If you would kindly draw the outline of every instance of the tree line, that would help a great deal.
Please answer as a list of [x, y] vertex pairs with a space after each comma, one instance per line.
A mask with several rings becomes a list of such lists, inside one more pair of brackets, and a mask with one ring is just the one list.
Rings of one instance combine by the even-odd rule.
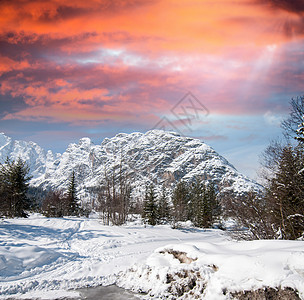
[[119, 225], [126, 223], [130, 214], [141, 215], [143, 222], [150, 225], [165, 224], [171, 223], [174, 227], [181, 221], [191, 220], [195, 226], [202, 227], [208, 227], [212, 226], [216, 218], [220, 213], [220, 206], [217, 200], [215, 188], [211, 183], [207, 185], [197, 179], [192, 184], [182, 181], [178, 182], [173, 190], [171, 197], [171, 188], [164, 185], [158, 193], [156, 185], [152, 182], [146, 184], [143, 199], [134, 199], [131, 197], [132, 189], [129, 178], [123, 170], [122, 162], [119, 167], [113, 169], [109, 172], [105, 171], [105, 176], [97, 192], [97, 200], [94, 208], [99, 211], [104, 223], [108, 225], [110, 224]]
[[221, 212], [221, 208], [218, 200], [217, 199], [215, 188], [212, 183], [207, 184], [196, 178], [191, 184], [184, 181], [178, 182], [172, 193], [171, 199], [169, 200], [168, 191], [163, 184], [161, 192], [157, 196], [155, 185], [152, 183], [146, 186], [145, 195], [142, 212], [142, 217], [145, 223], [152, 225], [170, 223], [172, 223], [175, 228], [179, 222], [184, 222], [189, 220], [197, 227], [211, 227], [214, 223], [217, 217], [219, 217]]
[[7, 157], [6, 162], [0, 165], [0, 216], [13, 218], [16, 217], [27, 217], [29, 211], [37, 211], [41, 212], [48, 217], [59, 217], [83, 214], [83, 209], [81, 209], [78, 202], [74, 171], [71, 175], [67, 191], [50, 190], [49, 192], [38, 193], [42, 200], [40, 204], [37, 200], [40, 198], [37, 195], [33, 196], [33, 193], [29, 193], [29, 182], [31, 178], [29, 175], [29, 167], [20, 157], [17, 161], [8, 159]]
[[[164, 184], [160, 193], [156, 193], [156, 186], [152, 183], [146, 185], [145, 190], [145, 195], [143, 201], [135, 200], [131, 197], [132, 188], [128, 178], [123, 171], [121, 164], [118, 170], [114, 168], [111, 172], [105, 172], [105, 178], [95, 193], [97, 197], [93, 208], [99, 212], [104, 224], [109, 225], [121, 225], [126, 223], [130, 214], [141, 215], [144, 222], [151, 225], [171, 223], [173, 226], [177, 226], [178, 222], [191, 220], [195, 226], [202, 227], [210, 227], [220, 212], [219, 203], [217, 202], [216, 193], [214, 187], [211, 183], [207, 185], [197, 179], [192, 184], [180, 181], [173, 190], [171, 198], [169, 195], [172, 189], [166, 188]], [[1, 216], [10, 217], [27, 217], [29, 211], [38, 211], [49, 217], [78, 216], [87, 214], [85, 208], [80, 206], [77, 194], [77, 185], [74, 171], [70, 176], [67, 190], [51, 190], [42, 193], [40, 204], [37, 200], [37, 195], [30, 197], [29, 192], [29, 182], [31, 178], [28, 174], [30, 169], [20, 158], [16, 161], [12, 161], [7, 159], [5, 163], [0, 165], [0, 212]]]
[[273, 238], [286, 239], [296, 239], [304, 237], [304, 96], [291, 99], [291, 111], [289, 117], [282, 124], [284, 137], [283, 141], [275, 141], [270, 144], [263, 154], [263, 160], [265, 187], [263, 193], [259, 193], [251, 192], [241, 198], [237, 198], [228, 196], [223, 202], [226, 208], [225, 215], [234, 218], [240, 226], [248, 229], [252, 238], [257, 239]]

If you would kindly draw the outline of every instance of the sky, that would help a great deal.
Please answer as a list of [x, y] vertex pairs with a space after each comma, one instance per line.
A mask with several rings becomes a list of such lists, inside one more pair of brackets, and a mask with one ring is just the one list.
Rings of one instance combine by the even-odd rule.
[[85, 0], [68, 1], [64, 0], [1, 0], [0, 6], [0, 131], [14, 138], [34, 141], [46, 149], [62, 153], [68, 144], [86, 136], [98, 145], [106, 137], [111, 137], [121, 132], [145, 132], [153, 128], [177, 131], [183, 135], [201, 139], [230, 161], [240, 171], [253, 178], [259, 166], [259, 156], [269, 143], [281, 133], [280, 121], [288, 115], [290, 98], [304, 95], [304, 0]]

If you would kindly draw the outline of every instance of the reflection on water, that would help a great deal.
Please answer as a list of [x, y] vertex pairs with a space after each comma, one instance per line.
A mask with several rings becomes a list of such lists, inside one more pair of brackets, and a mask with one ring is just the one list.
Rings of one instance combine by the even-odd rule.
[[126, 300], [124, 299], [130, 300], [134, 300], [134, 299], [138, 300], [140, 299], [137, 295], [137, 297], [132, 293], [116, 286], [114, 285], [110, 285], [112, 286], [101, 286], [92, 288], [88, 288], [80, 289], [77, 291], [80, 293], [81, 297], [80, 299], [96, 300]]

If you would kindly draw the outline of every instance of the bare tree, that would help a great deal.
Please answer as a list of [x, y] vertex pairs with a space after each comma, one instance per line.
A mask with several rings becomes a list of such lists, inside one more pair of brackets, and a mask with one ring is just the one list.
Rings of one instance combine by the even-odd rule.
[[234, 218], [241, 227], [248, 229], [252, 237], [258, 239], [270, 238], [293, 239], [297, 239], [303, 237], [304, 231], [304, 153], [302, 145], [295, 147], [289, 145], [282, 148], [276, 162], [276, 168], [271, 175], [268, 180], [264, 193], [260, 195], [252, 192], [241, 198], [231, 198], [225, 199], [225, 214]]
[[290, 104], [290, 113], [288, 118], [282, 122], [282, 126], [284, 133], [284, 135], [288, 138], [295, 138], [297, 135], [298, 126], [303, 122], [304, 110], [304, 95], [302, 96], [296, 97], [291, 99]]
[[46, 196], [42, 203], [41, 209], [43, 214], [48, 217], [62, 217], [65, 215], [68, 208], [64, 197], [61, 191], [49, 191]]
[[268, 206], [266, 201], [259, 195], [255, 191], [250, 191], [248, 194], [241, 196], [236, 197], [231, 195], [226, 195], [222, 200], [225, 204], [224, 217], [232, 217], [237, 223], [239, 229], [247, 230], [246, 235], [242, 231], [237, 233], [233, 232], [233, 236], [234, 235], [239, 238], [260, 239], [264, 239], [273, 238], [275, 235], [270, 217], [271, 215], [270, 207]]
[[128, 176], [124, 173], [123, 168], [122, 161], [118, 167], [114, 167], [110, 173], [110, 176], [107, 170], [105, 170], [104, 180], [101, 184], [97, 199], [98, 205], [97, 209], [101, 212], [101, 215], [105, 224], [110, 225], [108, 224], [120, 225], [124, 224], [127, 220], [130, 208], [131, 192], [131, 187], [128, 181]]

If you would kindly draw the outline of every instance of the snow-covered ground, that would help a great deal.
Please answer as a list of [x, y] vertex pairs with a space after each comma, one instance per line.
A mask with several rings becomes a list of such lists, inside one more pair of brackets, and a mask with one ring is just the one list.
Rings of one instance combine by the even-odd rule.
[[281, 287], [289, 286], [298, 290], [302, 299], [304, 299], [304, 241], [267, 241], [239, 242], [231, 241], [223, 231], [215, 230], [202, 230], [190, 228], [174, 230], [167, 226], [145, 227], [138, 224], [119, 227], [102, 226], [97, 218], [70, 218], [50, 219], [36, 214], [27, 219], [6, 219], [0, 221], [0, 298], [41, 298], [76, 297], [79, 293], [73, 289], [89, 286], [106, 285], [116, 283], [121, 286], [150, 293], [149, 297], [159, 298], [163, 295], [176, 292], [176, 284], [190, 284], [193, 288], [193, 293], [203, 292], [204, 299], [229, 299], [229, 292], [259, 288], [264, 286]]

